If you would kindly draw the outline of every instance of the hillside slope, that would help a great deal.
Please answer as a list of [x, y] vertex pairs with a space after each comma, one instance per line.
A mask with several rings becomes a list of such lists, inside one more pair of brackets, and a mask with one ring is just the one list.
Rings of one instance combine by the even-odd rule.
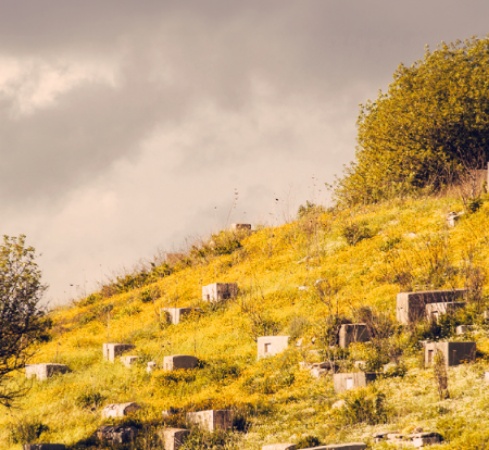
[[[293, 442], [304, 448], [311, 444], [364, 440], [375, 448], [390, 448], [386, 443], [374, 444], [370, 436], [381, 429], [409, 433], [418, 428], [443, 434], [445, 442], [435, 448], [484, 448], [489, 441], [489, 412], [489, 394], [482, 380], [484, 371], [489, 369], [489, 329], [480, 316], [487, 299], [486, 269], [489, 259], [489, 203], [484, 203], [477, 212], [464, 215], [455, 228], [447, 227], [446, 213], [463, 209], [460, 200], [454, 197], [432, 197], [415, 200], [398, 200], [353, 210], [324, 212], [311, 207], [296, 221], [276, 228], [264, 227], [250, 233], [221, 232], [211, 243], [200, 243], [173, 264], [158, 268], [142, 287], [131, 289], [115, 284], [68, 307], [52, 311], [52, 340], [40, 346], [31, 362], [55, 362], [68, 365], [72, 372], [41, 382], [26, 380], [20, 372], [12, 382], [27, 383], [31, 388], [15, 409], [0, 413], [0, 448], [20, 450], [23, 439], [63, 443], [79, 448], [99, 426], [109, 421], [101, 419], [101, 410], [105, 404], [134, 401], [144, 406], [132, 419], [143, 432], [137, 448], [160, 448], [148, 437], [166, 422], [183, 425], [183, 413], [164, 419], [161, 412], [171, 408], [185, 412], [214, 408], [230, 408], [236, 411], [238, 430], [225, 436], [194, 435], [187, 448], [221, 448], [260, 449], [264, 443]], [[471, 301], [465, 313], [446, 321], [439, 330], [424, 326], [404, 330], [395, 323], [395, 298], [399, 291], [468, 287]], [[469, 338], [476, 340], [479, 352], [477, 362], [448, 369], [450, 399], [440, 400], [432, 369], [422, 368], [418, 339], [451, 334], [456, 323], [476, 323], [476, 329]], [[353, 361], [364, 360], [370, 370], [381, 370], [385, 362], [396, 362], [390, 374], [367, 388], [335, 395], [331, 376], [316, 379], [299, 367], [299, 361], [317, 361], [326, 358], [338, 360], [344, 370], [355, 370]], [[375, 343], [355, 344], [346, 352], [330, 346], [335, 324], [340, 320], [370, 320], [379, 333]], [[136, 345], [131, 354], [141, 356], [137, 365], [129, 368], [102, 360], [103, 342], [127, 342]], [[201, 286], [215, 282], [238, 282], [238, 298], [214, 306], [201, 302]], [[290, 349], [278, 356], [256, 361], [256, 337], [271, 334], [291, 336]], [[160, 369], [164, 355], [188, 354], [197, 356], [201, 362], [198, 369], [169, 372]], [[169, 325], [160, 308], [193, 306], [201, 309], [178, 325]], [[145, 371], [147, 361], [156, 361], [159, 367], [149, 375]], [[342, 409], [331, 406], [340, 398], [346, 402]]]

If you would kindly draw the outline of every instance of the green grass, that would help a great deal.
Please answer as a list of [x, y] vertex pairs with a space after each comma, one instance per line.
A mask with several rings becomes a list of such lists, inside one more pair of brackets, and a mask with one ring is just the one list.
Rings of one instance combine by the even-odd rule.
[[[42, 424], [39, 441], [73, 444], [91, 435], [102, 424], [101, 407], [110, 402], [138, 401], [144, 408], [135, 416], [139, 424], [162, 425], [161, 411], [171, 407], [192, 410], [211, 408], [234, 408], [250, 422], [248, 433], [236, 433], [228, 448], [258, 449], [265, 443], [306, 441], [310, 435], [325, 443], [361, 440], [371, 442], [371, 433], [384, 429], [408, 433], [418, 427], [443, 434], [448, 439], [439, 449], [482, 448], [489, 434], [484, 425], [489, 418], [489, 394], [481, 378], [489, 364], [484, 356], [476, 363], [449, 369], [450, 400], [439, 401], [432, 371], [419, 366], [419, 353], [402, 333], [397, 336], [397, 346], [405, 351], [402, 359], [408, 370], [405, 376], [378, 380], [374, 388], [385, 397], [386, 418], [385, 424], [351, 423], [351, 418], [331, 407], [342, 396], [334, 394], [331, 377], [314, 380], [297, 363], [305, 357], [311, 359], [310, 350], [319, 349], [325, 321], [335, 311], [352, 319], [359, 306], [366, 306], [395, 319], [395, 296], [401, 290], [464, 287], [477, 267], [485, 276], [489, 260], [489, 205], [485, 203], [478, 212], [465, 216], [453, 230], [446, 227], [445, 218], [447, 211], [463, 209], [460, 200], [449, 197], [430, 197], [416, 200], [406, 199], [344, 211], [305, 214], [299, 221], [238, 236], [239, 246], [225, 233], [219, 237], [219, 252], [205, 243], [189, 257], [190, 265], [180, 264], [173, 273], [152, 284], [108, 297], [97, 295], [50, 313], [54, 324], [52, 341], [41, 345], [31, 362], [60, 362], [68, 365], [73, 372], [42, 382], [32, 382], [27, 395], [18, 401], [17, 408], [0, 414], [0, 449], [21, 449], [21, 444], [12, 442], [21, 424]], [[304, 345], [267, 360], [255, 361], [257, 329], [304, 336]], [[145, 373], [145, 361], [154, 360], [161, 364], [164, 356], [178, 353], [195, 355], [203, 361], [202, 368], [170, 374], [160, 369], [149, 375]], [[213, 309], [200, 301], [201, 286], [215, 281], [239, 283], [239, 298]], [[142, 362], [129, 369], [102, 360], [102, 342], [133, 342]], [[161, 322], [160, 309], [169, 306], [197, 306], [204, 310], [175, 326]], [[474, 334], [480, 350], [489, 352], [489, 329], [482, 324]], [[369, 344], [352, 349], [350, 358], [372, 355]], [[361, 240], [349, 240], [354, 223], [362, 228]], [[488, 283], [483, 279], [482, 301], [486, 303]], [[24, 383], [22, 372], [15, 375], [17, 382]]]

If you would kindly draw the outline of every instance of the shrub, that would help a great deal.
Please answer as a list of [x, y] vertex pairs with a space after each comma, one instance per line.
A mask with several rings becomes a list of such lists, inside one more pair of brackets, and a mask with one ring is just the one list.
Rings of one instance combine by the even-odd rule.
[[361, 423], [365, 423], [370, 425], [374, 425], [387, 422], [388, 417], [388, 413], [385, 400], [385, 395], [372, 387], [354, 389], [347, 393], [344, 398], [345, 402], [343, 407], [339, 409], [340, 423], [341, 426]]
[[359, 223], [353, 223], [344, 227], [342, 231], [342, 235], [350, 246], [353, 246], [365, 239], [371, 238], [374, 235], [365, 222], [361, 222]]
[[14, 425], [11, 425], [10, 434], [12, 443], [17, 444], [21, 444], [30, 443], [35, 441], [40, 438], [41, 434], [44, 432], [49, 431], [49, 427], [41, 422], [37, 421], [31, 421], [21, 420], [20, 422]]

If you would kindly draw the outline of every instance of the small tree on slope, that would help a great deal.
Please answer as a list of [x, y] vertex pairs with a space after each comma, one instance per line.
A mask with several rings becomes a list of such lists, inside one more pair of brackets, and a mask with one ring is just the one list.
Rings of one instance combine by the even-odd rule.
[[0, 404], [9, 407], [14, 399], [22, 394], [22, 389], [13, 384], [10, 374], [24, 366], [27, 358], [30, 354], [30, 349], [33, 343], [44, 336], [49, 324], [44, 312], [39, 303], [46, 287], [41, 284], [41, 273], [35, 260], [35, 249], [25, 245], [25, 236], [15, 237], [4, 236], [3, 242], [0, 246]]

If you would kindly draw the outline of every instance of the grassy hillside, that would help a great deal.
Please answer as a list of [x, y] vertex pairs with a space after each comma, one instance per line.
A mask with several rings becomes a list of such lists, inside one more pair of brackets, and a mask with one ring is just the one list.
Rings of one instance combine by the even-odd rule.
[[[31, 362], [57, 362], [69, 365], [71, 372], [42, 382], [24, 381], [22, 372], [13, 380], [31, 387], [16, 409], [0, 413], [0, 448], [20, 450], [22, 439], [36, 438], [41, 442], [56, 442], [79, 446], [103, 423], [100, 412], [107, 403], [136, 401], [144, 407], [131, 419], [144, 431], [137, 448], [156, 448], [148, 436], [166, 422], [183, 425], [183, 413], [164, 420], [161, 411], [174, 408], [186, 411], [214, 408], [230, 408], [236, 410], [239, 431], [212, 437], [195, 434], [188, 448], [260, 449], [264, 443], [294, 442], [305, 448], [316, 442], [327, 443], [366, 440], [375, 448], [389, 448], [387, 444], [373, 444], [371, 434], [382, 429], [408, 433], [420, 428], [441, 433], [447, 440], [437, 449], [484, 448], [489, 444], [489, 393], [482, 379], [484, 371], [489, 369], [489, 329], [480, 316], [487, 300], [486, 266], [489, 261], [489, 203], [483, 203], [479, 211], [464, 215], [455, 228], [447, 228], [446, 213], [463, 209], [457, 197], [433, 197], [414, 200], [402, 200], [345, 211], [324, 212], [314, 207], [307, 208], [297, 221], [276, 228], [264, 227], [250, 234], [222, 232], [210, 242], [198, 244], [177, 262], [155, 268], [150, 276], [121, 279], [71, 306], [52, 311], [53, 329], [51, 342], [40, 345]], [[404, 329], [395, 324], [395, 297], [402, 290], [469, 287], [471, 300], [467, 311], [435, 328], [426, 326]], [[471, 338], [477, 341], [479, 356], [477, 362], [448, 369], [450, 399], [440, 400], [432, 369], [422, 368], [419, 338], [450, 335], [456, 322], [478, 324]], [[390, 373], [369, 387], [338, 395], [334, 393], [331, 375], [316, 380], [298, 366], [300, 361], [319, 361], [326, 357], [338, 359], [345, 370], [355, 370], [353, 361], [364, 360], [370, 370], [380, 370], [389, 360], [396, 363]], [[374, 343], [352, 345], [347, 353], [330, 346], [335, 321], [340, 319], [359, 320], [371, 319], [379, 334]], [[134, 344], [141, 363], [131, 368], [101, 360], [103, 342], [128, 342]], [[214, 282], [238, 282], [239, 298], [213, 307], [200, 301], [202, 286]], [[174, 354], [191, 354], [203, 361], [198, 369], [167, 372], [159, 369], [148, 375], [145, 370], [146, 362], [154, 359], [160, 367], [164, 356]], [[269, 334], [291, 335], [291, 349], [275, 357], [256, 361], [256, 337]], [[194, 306], [202, 308], [179, 325], [169, 325], [159, 310], [170, 306]], [[346, 401], [341, 409], [332, 406], [339, 398]]]

